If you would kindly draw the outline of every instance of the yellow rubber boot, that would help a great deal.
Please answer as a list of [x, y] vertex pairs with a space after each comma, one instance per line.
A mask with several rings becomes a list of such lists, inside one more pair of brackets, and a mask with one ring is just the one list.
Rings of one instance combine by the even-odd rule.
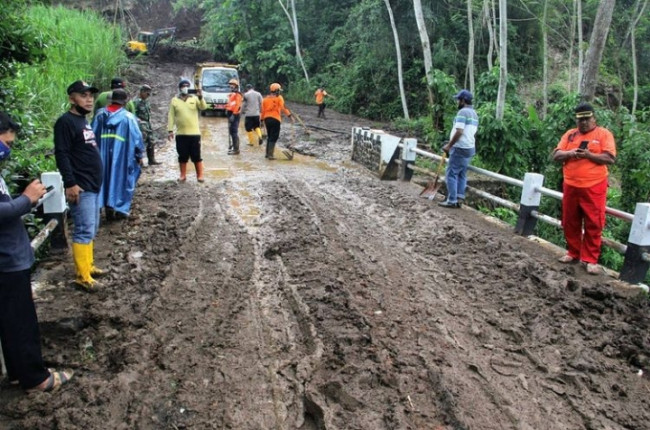
[[108, 271], [98, 268], [94, 265], [94, 240], [89, 243], [90, 247], [90, 275], [96, 277], [101, 277], [107, 274], [109, 272]]
[[249, 146], [253, 146], [254, 144], [254, 137], [255, 135], [253, 131], [250, 131], [246, 132], [248, 140], [248, 144]]
[[261, 145], [263, 144], [263, 137], [261, 128], [258, 127], [254, 130], [258, 137], [258, 144]]
[[73, 243], [72, 246], [73, 255], [76, 271], [76, 277], [74, 283], [87, 291], [94, 291], [97, 283], [90, 275], [91, 263], [91, 244], [85, 244]]

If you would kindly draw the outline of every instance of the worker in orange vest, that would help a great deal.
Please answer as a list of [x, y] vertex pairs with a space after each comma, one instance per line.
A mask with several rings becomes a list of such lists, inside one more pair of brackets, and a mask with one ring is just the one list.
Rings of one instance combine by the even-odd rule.
[[323, 86], [322, 86], [317, 89], [315, 93], [314, 93], [317, 106], [318, 106], [318, 113], [317, 117], [321, 118], [326, 119], [325, 114], [326, 103], [324, 102], [326, 97], [334, 98], [328, 94]]
[[231, 138], [231, 145], [228, 152], [229, 155], [239, 155], [239, 140], [238, 131], [240, 120], [243, 97], [239, 89], [239, 81], [233, 77], [229, 82], [231, 93], [229, 94], [228, 103], [226, 107], [226, 112], [229, 123], [229, 134]]
[[274, 83], [270, 85], [270, 94], [263, 99], [262, 106], [261, 118], [264, 122], [267, 133], [267, 142], [265, 158], [271, 160], [275, 159], [273, 155], [276, 142], [279, 138], [281, 125], [281, 114], [283, 113], [294, 122], [291, 113], [285, 106], [283, 97], [280, 94], [282, 89], [280, 84]]

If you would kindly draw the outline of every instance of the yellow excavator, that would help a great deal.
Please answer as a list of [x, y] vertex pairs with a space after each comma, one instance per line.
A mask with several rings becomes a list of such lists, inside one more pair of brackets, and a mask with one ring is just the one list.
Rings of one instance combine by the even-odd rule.
[[127, 42], [126, 47], [127, 53], [131, 55], [146, 54], [152, 53], [155, 49], [159, 41], [163, 39], [173, 39], [177, 27], [171, 27], [169, 28], [164, 28], [158, 29], [152, 32], [148, 31], [139, 31], [135, 40], [131, 40]]

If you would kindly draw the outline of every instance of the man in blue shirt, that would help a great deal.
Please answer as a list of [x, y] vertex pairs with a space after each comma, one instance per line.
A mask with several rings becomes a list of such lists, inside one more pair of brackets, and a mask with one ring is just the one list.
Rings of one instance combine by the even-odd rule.
[[471, 160], [475, 154], [475, 135], [478, 129], [479, 119], [477, 114], [472, 105], [473, 96], [470, 91], [463, 89], [453, 97], [458, 101], [458, 109], [450, 135], [450, 141], [441, 149], [449, 155], [449, 159], [445, 174], [446, 178], [447, 196], [446, 201], [439, 203], [440, 206], [448, 208], [460, 208], [465, 196], [465, 191], [467, 184], [467, 170]]
[[[39, 180], [32, 181], [19, 197], [12, 198], [4, 181], [0, 177], [0, 340], [10, 385], [19, 385], [24, 389], [30, 391], [50, 391], [69, 381], [73, 372], [60, 372], [48, 370], [44, 365], [41, 353], [40, 336], [37, 316], [32, 296], [30, 270], [34, 260], [34, 255], [27, 232], [22, 221], [22, 216], [30, 212], [33, 205], [45, 194], [46, 190]], [[19, 126], [4, 112], [0, 112], [0, 162], [8, 157]]]

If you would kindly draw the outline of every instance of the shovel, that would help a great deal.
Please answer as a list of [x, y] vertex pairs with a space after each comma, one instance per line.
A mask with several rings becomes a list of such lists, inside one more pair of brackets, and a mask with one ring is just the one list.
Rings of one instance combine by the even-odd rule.
[[442, 184], [440, 180], [440, 175], [442, 171], [442, 167], [444, 166], [446, 157], [446, 153], [443, 152], [443, 154], [438, 165], [435, 178], [433, 181], [429, 181], [427, 185], [420, 194], [420, 197], [430, 199], [428, 200], [433, 200], [438, 192]]

